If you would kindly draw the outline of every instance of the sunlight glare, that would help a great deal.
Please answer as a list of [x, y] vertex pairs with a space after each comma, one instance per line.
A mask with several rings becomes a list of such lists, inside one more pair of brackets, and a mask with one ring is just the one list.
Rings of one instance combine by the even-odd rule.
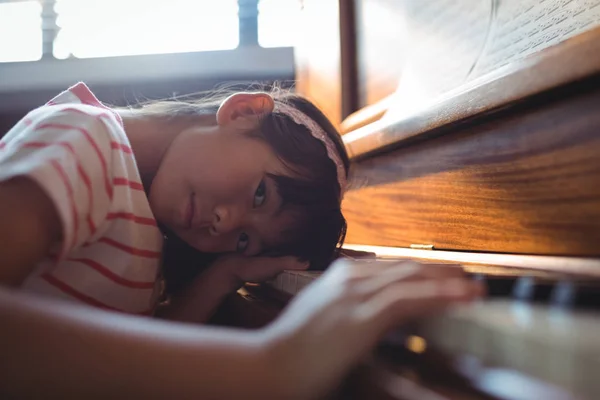
[[298, 0], [261, 0], [258, 5], [258, 37], [259, 45], [263, 47], [273, 47], [294, 46], [297, 41], [297, 36], [300, 29], [300, 20], [301, 2]]
[[57, 0], [55, 8], [59, 16], [57, 22], [61, 29], [54, 43], [54, 57], [63, 59], [72, 55], [79, 58], [104, 57], [114, 56], [171, 53], [232, 49], [237, 47], [239, 41], [237, 0], [158, 0], [151, 3], [147, 0]]
[[16, 3], [0, 3], [0, 62], [7, 62], [30, 61], [39, 60], [42, 55], [41, 4], [37, 1], [25, 1]]

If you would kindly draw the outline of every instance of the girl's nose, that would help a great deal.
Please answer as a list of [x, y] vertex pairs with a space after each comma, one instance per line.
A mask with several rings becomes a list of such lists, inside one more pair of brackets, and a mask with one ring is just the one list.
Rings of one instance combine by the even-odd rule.
[[213, 229], [216, 234], [223, 235], [238, 229], [240, 224], [241, 213], [236, 211], [233, 206], [218, 206], [214, 208], [213, 223]]

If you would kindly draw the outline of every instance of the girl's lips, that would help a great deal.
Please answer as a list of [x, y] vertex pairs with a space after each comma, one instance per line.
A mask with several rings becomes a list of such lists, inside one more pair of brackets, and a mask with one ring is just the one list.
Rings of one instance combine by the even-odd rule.
[[196, 193], [191, 193], [190, 197], [183, 216], [183, 224], [185, 227], [185, 229], [201, 229], [208, 228], [212, 226], [212, 221], [203, 221], [198, 213], [198, 208], [196, 204]]
[[189, 198], [189, 200], [188, 204], [186, 208], [185, 217], [184, 221], [185, 219], [186, 228], [189, 229], [192, 227], [195, 210], [194, 201], [195, 197], [194, 193], [192, 193]]
[[184, 217], [184, 224], [186, 229], [197, 229], [208, 228], [213, 224], [209, 221], [202, 221], [197, 214], [198, 209], [195, 202], [196, 200], [195, 193], [192, 193], [189, 198], [189, 201], [186, 207]]

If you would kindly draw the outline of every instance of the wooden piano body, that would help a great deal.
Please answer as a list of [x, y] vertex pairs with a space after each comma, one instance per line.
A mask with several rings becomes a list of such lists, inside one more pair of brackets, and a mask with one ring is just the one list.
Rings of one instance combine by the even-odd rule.
[[[419, 322], [387, 337], [372, 359], [350, 376], [339, 397], [361, 399], [600, 399], [600, 0], [427, 0], [304, 1], [306, 24], [323, 28], [308, 31], [298, 49], [298, 90], [318, 103], [340, 128], [353, 162], [353, 188], [344, 198], [343, 209], [349, 223], [346, 248], [377, 253], [378, 258], [461, 263], [471, 275], [486, 282], [491, 296], [472, 307], [456, 309], [444, 316]], [[227, 323], [250, 327], [261, 326], [273, 318], [296, 291], [318, 277], [318, 273], [285, 273], [268, 285], [246, 287], [226, 304]]]

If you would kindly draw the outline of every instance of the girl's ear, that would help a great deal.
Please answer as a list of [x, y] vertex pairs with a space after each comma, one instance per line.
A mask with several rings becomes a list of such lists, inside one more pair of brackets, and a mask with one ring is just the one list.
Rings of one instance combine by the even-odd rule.
[[223, 126], [234, 124], [237, 128], [248, 129], [253, 129], [257, 127], [260, 121], [260, 118], [271, 113], [274, 108], [274, 99], [267, 93], [258, 93], [240, 92], [230, 96], [221, 103], [216, 115], [218, 125]]

